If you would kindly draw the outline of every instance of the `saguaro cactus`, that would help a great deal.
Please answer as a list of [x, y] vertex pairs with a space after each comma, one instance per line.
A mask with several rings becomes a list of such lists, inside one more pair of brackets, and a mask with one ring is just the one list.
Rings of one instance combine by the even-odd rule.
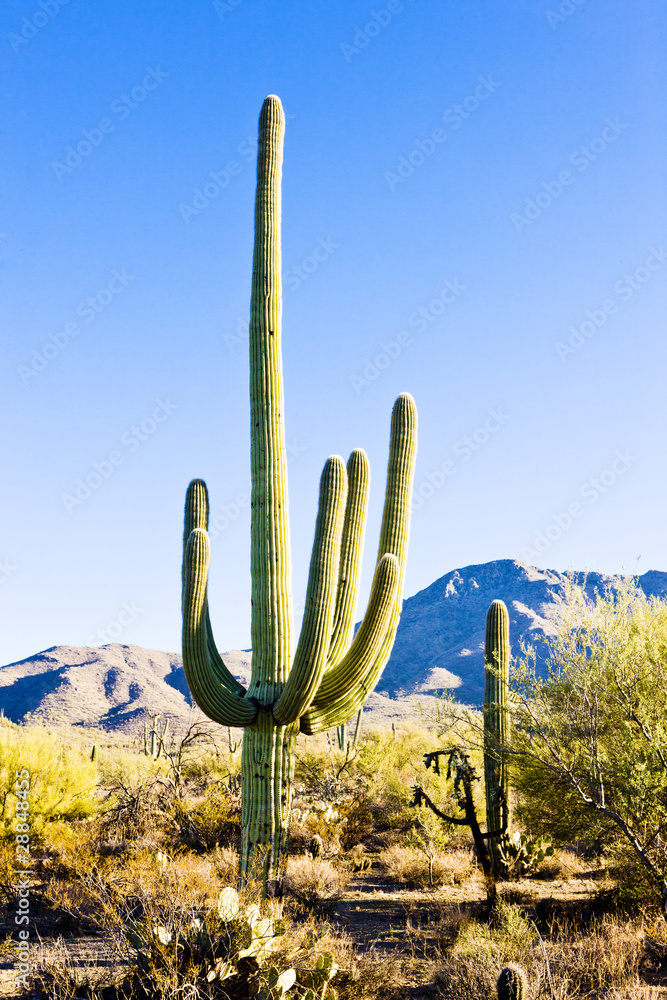
[[280, 206], [284, 113], [278, 97], [267, 97], [260, 113], [250, 331], [251, 475], [252, 672], [248, 691], [233, 678], [217, 651], [210, 625], [207, 601], [209, 554], [207, 489], [200, 479], [188, 487], [185, 510], [183, 578], [183, 656], [186, 675], [194, 700], [211, 719], [225, 726], [245, 727], [242, 754], [242, 829], [241, 878], [261, 873], [268, 894], [280, 893], [291, 804], [295, 737], [299, 730], [310, 735], [343, 724], [357, 712], [375, 686], [389, 657], [400, 615], [409, 526], [410, 500], [416, 448], [416, 411], [411, 395], [401, 394], [393, 407], [386, 494], [378, 557], [368, 608], [357, 634], [352, 640], [369, 482], [368, 462], [364, 451], [354, 450], [346, 466], [338, 455], [327, 459], [323, 470], [302, 628], [296, 649], [292, 651], [292, 608], [281, 344], [281, 289]]
[[486, 621], [485, 652], [485, 691], [483, 715], [484, 727], [484, 765], [486, 796], [488, 845], [494, 876], [502, 870], [502, 859], [500, 855], [501, 831], [507, 830], [509, 818], [509, 777], [506, 747], [509, 736], [508, 689], [510, 651], [509, 640], [509, 616], [504, 602], [495, 599], [488, 609]]

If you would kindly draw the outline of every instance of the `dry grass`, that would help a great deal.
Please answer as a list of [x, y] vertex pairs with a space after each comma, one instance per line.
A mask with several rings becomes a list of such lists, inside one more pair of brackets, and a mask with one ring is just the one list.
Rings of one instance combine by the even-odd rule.
[[319, 910], [328, 908], [342, 895], [349, 880], [349, 875], [344, 869], [335, 867], [331, 862], [321, 859], [313, 859], [307, 855], [289, 859], [285, 881], [285, 892], [302, 906], [310, 910]]
[[465, 958], [455, 957], [448, 960], [442, 969], [436, 974], [435, 981], [438, 989], [437, 996], [443, 1000], [490, 1000], [494, 995], [494, 989], [497, 976], [497, 972], [487, 964], [472, 958]]
[[562, 923], [547, 945], [552, 973], [561, 986], [567, 988], [569, 997], [584, 996], [592, 991], [608, 990], [615, 987], [636, 987], [642, 985], [639, 974], [645, 952], [643, 929], [638, 922], [625, 920], [615, 916], [607, 916], [579, 934], [570, 924]]
[[223, 884], [235, 885], [238, 878], [240, 863], [239, 853], [232, 848], [226, 847], [217, 847], [212, 855], [212, 859], [216, 875]]
[[[402, 847], [397, 845], [388, 848], [381, 853], [380, 861], [389, 880], [409, 887], [424, 888], [429, 886], [429, 867], [426, 855], [416, 848]], [[465, 850], [438, 851], [433, 862], [433, 886], [443, 886], [461, 884], [471, 877], [476, 869], [471, 853]]]
[[583, 861], [574, 851], [556, 848], [553, 855], [544, 859], [538, 866], [535, 877], [545, 879], [563, 878], [567, 879], [579, 876], [593, 868], [591, 861]]
[[106, 967], [93, 960], [83, 962], [74, 960], [63, 940], [59, 939], [47, 954], [38, 958], [30, 977], [31, 992], [33, 996], [43, 997], [47, 1000], [74, 1000], [86, 996], [99, 996], [112, 991], [115, 986], [120, 986], [124, 977], [124, 970], [117, 967]]
[[[590, 997], [615, 999], [652, 997], [650, 989], [643, 984], [640, 973], [645, 954], [643, 923], [608, 915], [584, 928], [562, 920], [553, 924], [550, 932], [542, 941], [532, 923], [519, 907], [500, 901], [495, 922], [484, 923], [459, 915], [459, 922], [443, 920], [440, 927], [432, 926], [421, 931], [423, 938], [441, 954], [441, 968], [436, 979], [442, 1000], [479, 1000], [491, 995], [500, 967], [514, 961], [526, 968], [534, 997], [568, 1000]], [[654, 932], [659, 938], [662, 924]], [[437, 948], [439, 934], [441, 947]]]

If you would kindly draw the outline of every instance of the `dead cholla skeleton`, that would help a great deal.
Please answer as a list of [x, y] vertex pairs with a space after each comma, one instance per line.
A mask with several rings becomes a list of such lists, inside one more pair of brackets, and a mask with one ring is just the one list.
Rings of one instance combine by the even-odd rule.
[[386, 494], [377, 563], [368, 608], [357, 634], [353, 636], [369, 481], [366, 453], [355, 449], [346, 466], [338, 455], [327, 459], [321, 476], [319, 502], [302, 627], [296, 650], [292, 653], [292, 606], [281, 344], [281, 260], [280, 237], [281, 184], [284, 114], [278, 97], [268, 96], [260, 114], [250, 330], [251, 470], [252, 675], [247, 692], [232, 675], [220, 657], [211, 632], [207, 601], [209, 556], [207, 489], [202, 480], [194, 480], [187, 491], [185, 515], [183, 577], [183, 660], [192, 698], [209, 717], [224, 726], [243, 727], [242, 770], [243, 789], [241, 875], [261, 874], [268, 893], [280, 892], [291, 803], [296, 733], [314, 734], [341, 725], [353, 717], [373, 690], [390, 655], [400, 615], [408, 536], [411, 492], [416, 450], [416, 410], [411, 395], [400, 395], [393, 408]]

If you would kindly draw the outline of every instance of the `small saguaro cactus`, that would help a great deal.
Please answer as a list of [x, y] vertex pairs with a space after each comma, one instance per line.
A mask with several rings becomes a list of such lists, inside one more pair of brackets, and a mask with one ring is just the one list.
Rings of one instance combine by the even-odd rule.
[[508, 692], [510, 651], [509, 640], [509, 615], [504, 601], [494, 600], [488, 610], [486, 620], [485, 653], [485, 690], [483, 714], [484, 730], [484, 763], [488, 840], [488, 848], [494, 876], [502, 871], [504, 864], [501, 854], [503, 835], [508, 830], [509, 816], [509, 772], [506, 747], [509, 736]]
[[[345, 750], [348, 743], [347, 734], [347, 723], [344, 723], [336, 728], [337, 736], [338, 746], [341, 751]], [[361, 718], [363, 711], [363, 705], [357, 714], [353, 737], [351, 741], [351, 747], [356, 747], [360, 726]]]
[[185, 509], [183, 579], [183, 655], [186, 677], [194, 700], [211, 719], [222, 725], [244, 728], [242, 751], [242, 821], [241, 878], [259, 874], [269, 896], [281, 892], [292, 795], [296, 733], [313, 734], [339, 726], [354, 716], [376, 685], [391, 651], [401, 611], [416, 444], [416, 409], [411, 395], [401, 394], [393, 407], [386, 494], [377, 563], [368, 608], [357, 634], [353, 635], [369, 480], [368, 460], [362, 450], [353, 451], [346, 465], [338, 455], [328, 459], [323, 468], [302, 628], [296, 649], [292, 651], [292, 603], [281, 342], [281, 278], [280, 211], [284, 112], [277, 96], [266, 98], [259, 119], [255, 236], [250, 316], [251, 522], [251, 623], [252, 669], [248, 691], [231, 675], [215, 646], [208, 613], [207, 582], [210, 553], [208, 533], [209, 499], [204, 481], [194, 480], [188, 488]]
[[169, 728], [169, 718], [166, 719], [161, 734], [159, 728], [159, 720], [162, 713], [157, 713], [151, 716], [151, 728], [147, 719], [144, 724], [143, 742], [144, 754], [154, 759], [159, 759], [163, 754], [167, 752], [167, 736]]
[[497, 988], [498, 1000], [528, 1000], [529, 994], [529, 987], [527, 974], [523, 967], [514, 963], [510, 963], [501, 970], [497, 982]]

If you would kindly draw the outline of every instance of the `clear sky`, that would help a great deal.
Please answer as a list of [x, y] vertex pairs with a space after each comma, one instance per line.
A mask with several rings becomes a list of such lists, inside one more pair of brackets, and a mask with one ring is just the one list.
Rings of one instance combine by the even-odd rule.
[[223, 649], [249, 646], [249, 432], [247, 324], [251, 270], [256, 124], [263, 97], [279, 94], [288, 116], [283, 184], [284, 352], [295, 600], [303, 599], [321, 465], [328, 454], [366, 448], [373, 474], [364, 581], [370, 584], [382, 505], [390, 407], [401, 390], [415, 395], [421, 420], [407, 597], [457, 566], [512, 557], [545, 567], [609, 571], [667, 569], [665, 517], [665, 291], [667, 276], [664, 170], [666, 148], [665, 4], [651, 0], [394, 0], [298, 3], [273, 0], [142, 0], [105, 5], [74, 0], [8, 0], [0, 17], [2, 88], [0, 251], [4, 481], [0, 554], [1, 663], [58, 644], [138, 643], [156, 649], [179, 649], [182, 503], [189, 479], [206, 478], [219, 527], [212, 542], [210, 601], [218, 646]]

